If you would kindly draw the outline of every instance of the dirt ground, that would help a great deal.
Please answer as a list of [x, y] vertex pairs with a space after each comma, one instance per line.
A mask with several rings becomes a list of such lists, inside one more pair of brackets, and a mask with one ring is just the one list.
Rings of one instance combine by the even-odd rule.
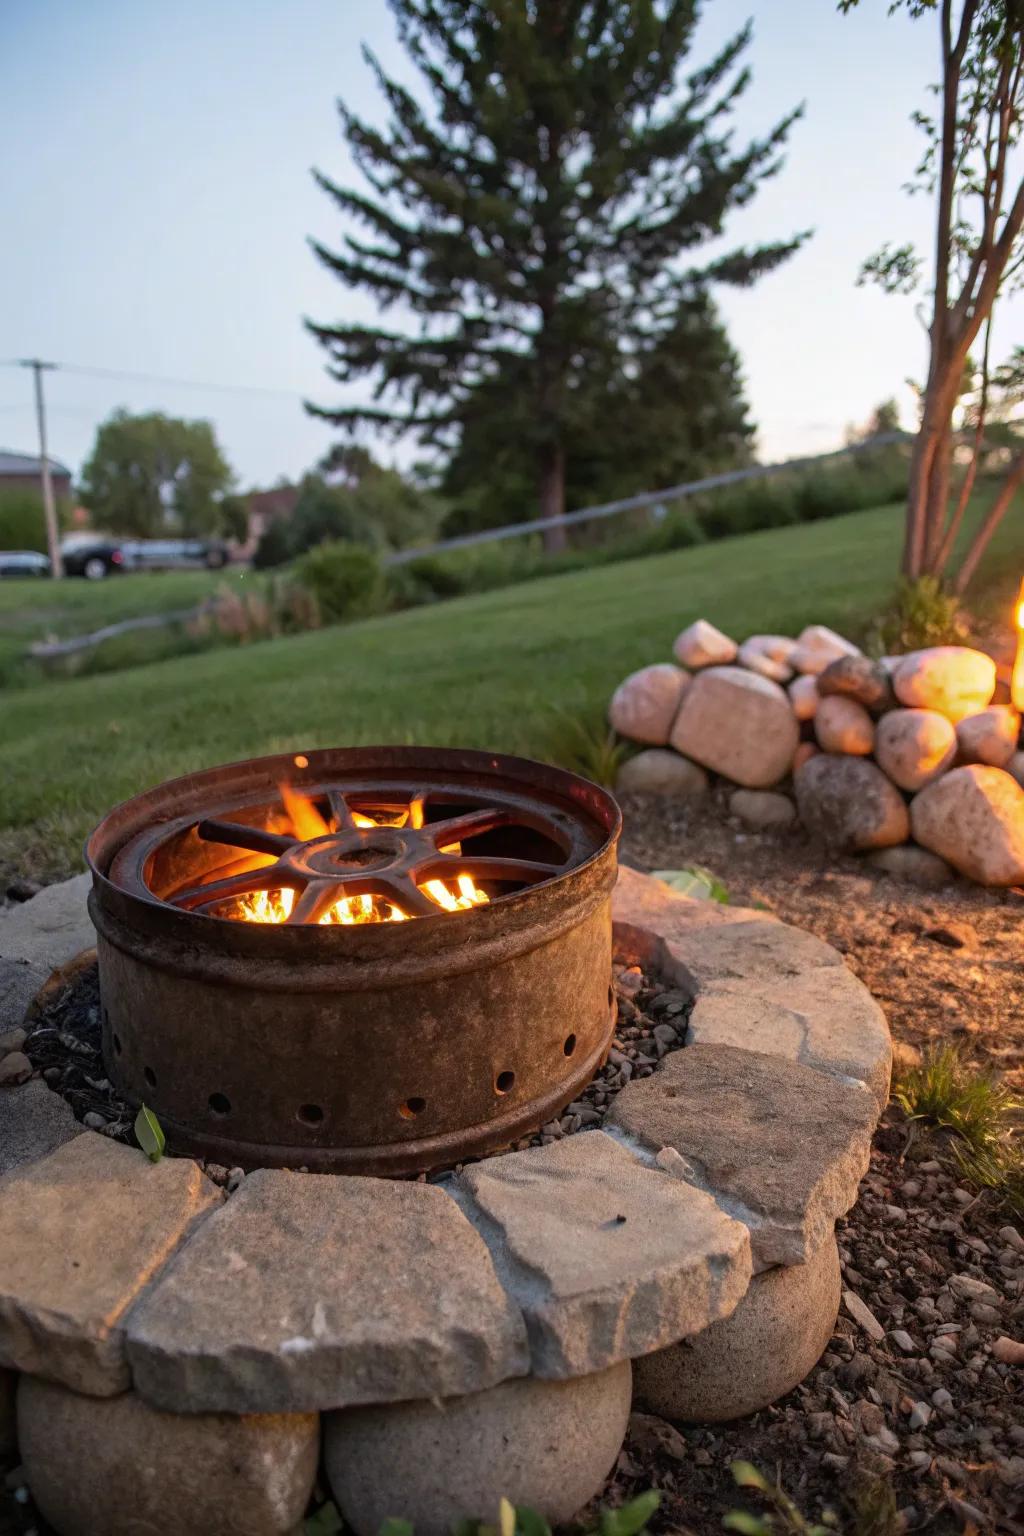
[[647, 799], [626, 801], [623, 860], [646, 871], [704, 865], [724, 882], [734, 905], [763, 904], [783, 920], [810, 931], [839, 949], [885, 1010], [895, 1040], [923, 1049], [948, 1042], [958, 1043], [971, 1058], [996, 1068], [1019, 1090], [1024, 1091], [1024, 890], [990, 891], [961, 879], [937, 891], [924, 891], [875, 871], [855, 858], [837, 858], [814, 845], [799, 826], [754, 834], [728, 813], [728, 792], [717, 790], [705, 799], [674, 803]]

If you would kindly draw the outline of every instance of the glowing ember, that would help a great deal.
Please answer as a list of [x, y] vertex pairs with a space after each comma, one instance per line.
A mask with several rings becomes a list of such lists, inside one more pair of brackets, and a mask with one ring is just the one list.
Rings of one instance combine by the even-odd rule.
[[[319, 925], [395, 922], [407, 921], [411, 917], [401, 907], [385, 898], [367, 893], [341, 898], [317, 919]], [[313, 801], [284, 783], [279, 787], [286, 816], [275, 830], [284, 830], [305, 841], [328, 835], [338, 828], [325, 820]], [[284, 923], [293, 910], [297, 894], [292, 888], [254, 891], [238, 899], [230, 916], [241, 920], [264, 923]], [[490, 898], [467, 874], [460, 874], [452, 883], [436, 878], [426, 881], [420, 888], [440, 909], [450, 912], [464, 911], [488, 902]], [[361, 812], [351, 812], [356, 827], [392, 826], [421, 828], [424, 823], [423, 801], [415, 798], [406, 809], [379, 812], [373, 817]], [[272, 856], [254, 855], [252, 868], [264, 867], [273, 862]], [[440, 850], [449, 854], [461, 854], [461, 844], [455, 843]]]

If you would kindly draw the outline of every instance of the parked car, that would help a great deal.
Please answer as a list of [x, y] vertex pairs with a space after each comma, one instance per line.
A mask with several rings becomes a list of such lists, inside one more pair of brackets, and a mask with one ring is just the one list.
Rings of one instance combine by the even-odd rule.
[[90, 580], [99, 580], [125, 568], [125, 556], [121, 543], [99, 534], [78, 533], [66, 536], [61, 542], [61, 554], [65, 576], [80, 576]]
[[50, 571], [50, 562], [47, 556], [36, 551], [21, 551], [0, 551], [0, 578], [47, 576]]
[[228, 562], [229, 556], [226, 544], [217, 538], [182, 538], [178, 539], [124, 541], [122, 545], [126, 567], [132, 570], [192, 568], [198, 566], [213, 570], [223, 568]]

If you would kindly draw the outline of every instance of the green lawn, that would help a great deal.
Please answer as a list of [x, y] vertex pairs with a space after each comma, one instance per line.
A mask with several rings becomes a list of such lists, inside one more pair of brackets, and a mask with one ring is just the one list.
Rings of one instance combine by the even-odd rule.
[[57, 584], [47, 579], [5, 579], [0, 582], [0, 686], [24, 671], [22, 659], [32, 642], [43, 639], [66, 639], [132, 618], [195, 607], [222, 582], [246, 580], [247, 571], [212, 572], [197, 570], [116, 575], [95, 583], [74, 577]]
[[[681, 626], [703, 615], [740, 637], [759, 630], [793, 632], [809, 621], [856, 633], [892, 592], [902, 533], [901, 508], [890, 507], [532, 582], [365, 622], [237, 649], [221, 649], [113, 673], [38, 685], [0, 695], [0, 864], [7, 869], [51, 878], [80, 866], [80, 844], [89, 828], [113, 803], [173, 774], [261, 752], [378, 740], [474, 745], [543, 755], [554, 708], [602, 705], [621, 676], [637, 666], [666, 656]], [[1015, 513], [989, 551], [981, 584], [1024, 570], [1024, 519]]]

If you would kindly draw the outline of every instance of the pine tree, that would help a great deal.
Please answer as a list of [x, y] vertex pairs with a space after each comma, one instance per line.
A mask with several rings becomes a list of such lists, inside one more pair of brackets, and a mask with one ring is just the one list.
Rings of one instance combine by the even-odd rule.
[[[564, 512], [566, 458], [582, 422], [593, 421], [595, 390], [678, 328], [682, 311], [713, 282], [749, 284], [787, 258], [803, 237], [732, 251], [695, 265], [697, 248], [722, 234], [729, 211], [750, 202], [761, 181], [775, 172], [796, 111], [744, 148], [734, 146], [727, 119], [751, 77], [742, 60], [751, 35], [745, 27], [707, 65], [686, 74], [699, 0], [390, 0], [401, 41], [420, 71], [433, 111], [365, 54], [391, 112], [386, 131], [364, 123], [341, 102], [342, 131], [370, 190], [358, 191], [316, 178], [348, 220], [364, 225], [366, 237], [349, 230], [338, 253], [314, 242], [316, 254], [348, 287], [369, 290], [382, 310], [397, 306], [404, 322], [394, 326], [310, 325], [328, 353], [330, 375], [343, 382], [372, 381], [373, 404], [313, 410], [350, 431], [367, 424], [399, 434], [413, 429], [423, 444], [451, 448], [471, 412], [487, 400], [501, 418], [502, 400], [487, 383], [513, 376], [523, 394], [514, 416], [535, 471], [540, 516], [557, 517]], [[564, 543], [564, 529], [554, 526], [548, 546]]]
[[[674, 326], [628, 357], [614, 355], [611, 370], [597, 382], [591, 372], [586, 402], [577, 396], [575, 418], [566, 442], [566, 510], [597, 504], [740, 466], [750, 461], [754, 428], [748, 417], [739, 364], [709, 295], [701, 290], [679, 305]], [[458, 443], [446, 465], [438, 489], [452, 507], [441, 530], [446, 536], [514, 523], [529, 516], [535, 476], [528, 439], [529, 399], [525, 381], [516, 374], [520, 358], [473, 394], [464, 406]]]

